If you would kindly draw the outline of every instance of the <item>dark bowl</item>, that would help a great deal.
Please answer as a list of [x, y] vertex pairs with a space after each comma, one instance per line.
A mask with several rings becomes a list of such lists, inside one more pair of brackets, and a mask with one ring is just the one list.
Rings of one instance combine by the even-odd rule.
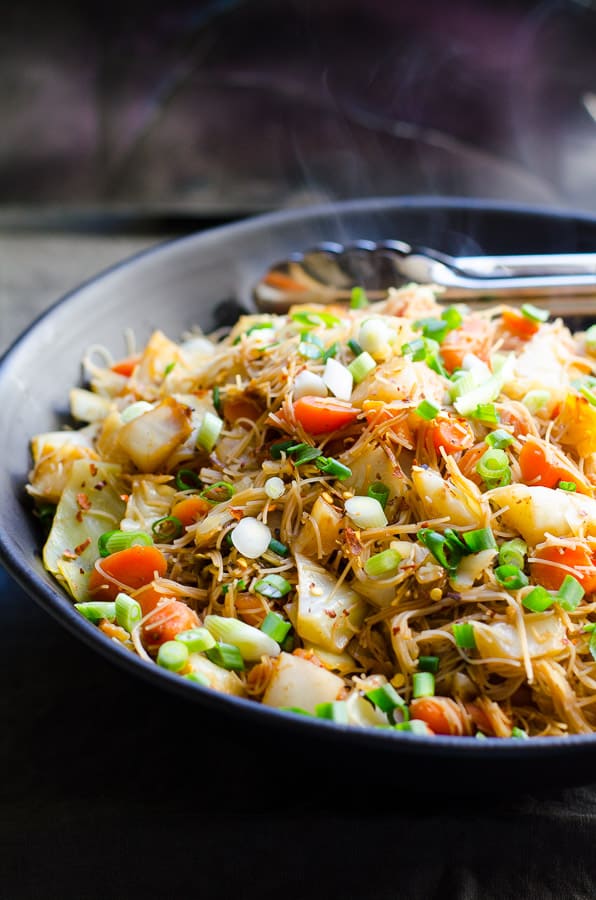
[[0, 473], [0, 553], [10, 573], [39, 604], [89, 646], [122, 667], [124, 679], [131, 673], [172, 691], [191, 704], [200, 704], [225, 718], [240, 721], [259, 733], [312, 747], [314, 739], [326, 738], [329, 751], [340, 750], [344, 763], [357, 758], [410, 765], [412, 772], [424, 770], [440, 758], [443, 774], [467, 772], [468, 785], [490, 765], [492, 783], [514, 776], [516, 782], [552, 770], [554, 761], [564, 759], [566, 765], [555, 767], [558, 781], [576, 781], [589, 774], [591, 758], [596, 751], [596, 735], [521, 741], [489, 739], [482, 741], [445, 737], [427, 738], [351, 728], [297, 716], [197, 687], [116, 646], [75, 611], [71, 602], [43, 568], [40, 553], [43, 539], [24, 491], [30, 461], [29, 442], [31, 435], [58, 427], [67, 414], [68, 390], [81, 381], [81, 356], [92, 342], [109, 346], [116, 355], [124, 353], [124, 330], [130, 326], [141, 343], [158, 327], [175, 339], [195, 323], [207, 329], [238, 312], [238, 305], [251, 306], [251, 288], [269, 265], [323, 240], [343, 242], [361, 238], [376, 240], [395, 238], [455, 254], [593, 251], [596, 247], [596, 219], [583, 215], [475, 201], [400, 198], [366, 200], [272, 214], [219, 228], [164, 245], [117, 266], [69, 294], [31, 326], [8, 351], [0, 363], [0, 430], [4, 444], [4, 463]]

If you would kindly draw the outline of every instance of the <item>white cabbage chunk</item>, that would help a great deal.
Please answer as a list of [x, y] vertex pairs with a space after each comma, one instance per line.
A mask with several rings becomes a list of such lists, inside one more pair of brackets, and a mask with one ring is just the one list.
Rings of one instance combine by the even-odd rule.
[[38, 435], [32, 439], [31, 446], [34, 464], [34, 468], [29, 474], [29, 482], [28, 491], [32, 496], [50, 503], [57, 503], [68, 480], [74, 461], [82, 459], [98, 460], [98, 455], [93, 446], [94, 428], [85, 428], [78, 431], [65, 431], [49, 432]]
[[350, 456], [349, 464], [352, 475], [342, 483], [345, 487], [358, 495], [366, 495], [368, 488], [378, 480], [389, 488], [389, 500], [404, 496], [407, 486], [406, 480], [400, 472], [396, 471], [391, 461], [380, 445], [373, 448], [367, 446], [364, 452], [357, 456]]
[[468, 526], [481, 527], [488, 521], [490, 510], [486, 501], [475, 484], [460, 474], [456, 479], [445, 479], [434, 469], [413, 466], [411, 474], [413, 484], [425, 517], [429, 519], [448, 517], [450, 525], [464, 527]]
[[301, 657], [282, 652], [275, 661], [273, 672], [262, 700], [264, 705], [275, 707], [299, 707], [311, 713], [315, 713], [315, 708], [319, 703], [332, 702], [339, 698], [344, 686], [343, 680], [337, 675]]
[[112, 406], [112, 401], [108, 398], [102, 396], [95, 392], [79, 388], [72, 388], [69, 394], [70, 409], [72, 417], [77, 420], [88, 423], [102, 421], [108, 414]]
[[326, 668], [339, 674], [344, 676], [359, 669], [358, 665], [355, 661], [351, 654], [346, 651], [339, 653], [332, 653], [309, 641], [303, 641], [304, 649], [312, 651]]
[[[529, 655], [532, 659], [550, 656], [556, 656], [566, 648], [566, 633], [564, 625], [554, 613], [537, 613], [524, 616]], [[521, 660], [523, 656], [521, 642], [518, 630], [514, 625], [502, 622], [491, 624], [474, 622], [473, 626], [477, 649], [481, 657], [486, 659], [491, 658]]]
[[164, 482], [171, 480], [165, 476], [138, 475], [132, 478], [132, 487], [129, 492], [125, 515], [120, 526], [122, 530], [146, 530], [150, 532], [153, 524], [159, 519], [168, 515], [172, 505], [173, 499], [177, 492], [175, 488]]
[[208, 681], [208, 686], [212, 689], [219, 692], [235, 696], [242, 697], [247, 696], [241, 679], [233, 672], [225, 669], [212, 662], [206, 657], [198, 653], [192, 653], [189, 657], [189, 664], [194, 672], [205, 677]]
[[338, 545], [343, 518], [343, 513], [319, 495], [313, 505], [312, 509], [293, 544], [294, 552], [301, 553], [311, 557], [317, 557], [328, 556]]
[[497, 555], [498, 551], [494, 549], [486, 549], [463, 557], [458, 566], [456, 572], [450, 579], [453, 587], [457, 590], [461, 590], [472, 587], [485, 570], [489, 568], [492, 562]]
[[104, 532], [118, 528], [125, 509], [125, 504], [121, 497], [124, 487], [120, 482], [121, 468], [113, 464], [78, 459], [72, 465], [71, 472], [57, 507], [51, 530], [43, 551], [44, 565], [69, 591], [77, 601], [87, 600], [87, 587], [89, 574], [98, 555], [97, 540]]
[[493, 506], [500, 511], [498, 520], [508, 527], [518, 532], [529, 545], [534, 546], [544, 540], [545, 533], [560, 537], [571, 536], [592, 535], [596, 534], [596, 500], [585, 495], [561, 491], [557, 491], [541, 486], [529, 486], [518, 483], [494, 489], [487, 494]]
[[192, 431], [189, 408], [170, 398], [165, 398], [157, 407], [135, 418], [120, 429], [118, 440], [119, 447], [125, 451], [137, 468], [146, 472], [153, 472], [163, 464], [174, 450], [187, 439]]
[[296, 629], [300, 637], [333, 653], [341, 653], [357, 632], [366, 612], [367, 604], [354, 590], [344, 584], [338, 587], [336, 579], [322, 567], [301, 554], [295, 555], [298, 578]]

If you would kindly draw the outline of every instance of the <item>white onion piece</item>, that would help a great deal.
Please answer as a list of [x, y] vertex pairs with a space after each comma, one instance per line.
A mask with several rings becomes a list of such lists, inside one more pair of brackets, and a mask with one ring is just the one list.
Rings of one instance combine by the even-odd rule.
[[238, 524], [231, 533], [231, 539], [233, 544], [240, 554], [250, 559], [255, 559], [261, 556], [267, 549], [272, 538], [270, 529], [260, 521], [253, 517], [245, 517]]
[[391, 345], [395, 339], [395, 334], [382, 319], [371, 318], [364, 321], [361, 325], [359, 330], [358, 341], [363, 351], [367, 352], [378, 361], [379, 358], [383, 359], [390, 355], [391, 351]]
[[268, 478], [265, 484], [265, 491], [268, 497], [275, 500], [283, 496], [285, 489], [285, 485], [282, 479], [276, 476]]
[[347, 514], [354, 523], [360, 528], [378, 528], [385, 527], [388, 523], [384, 510], [379, 501], [371, 497], [357, 496], [347, 500], [345, 504], [345, 509]]
[[317, 396], [326, 397], [328, 393], [325, 383], [321, 377], [310, 371], [304, 370], [297, 375], [294, 381], [293, 392], [294, 399], [298, 399], [303, 396]]
[[147, 412], [151, 411], [154, 408], [152, 404], [142, 400], [131, 404], [121, 411], [120, 416], [123, 423], [127, 423]]
[[351, 372], [344, 366], [332, 358], [327, 360], [323, 376], [323, 381], [332, 394], [339, 399], [348, 401], [351, 397], [353, 385], [353, 377]]

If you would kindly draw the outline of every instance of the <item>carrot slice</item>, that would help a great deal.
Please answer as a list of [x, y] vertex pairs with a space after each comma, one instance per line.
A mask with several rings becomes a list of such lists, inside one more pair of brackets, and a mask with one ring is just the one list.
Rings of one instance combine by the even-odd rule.
[[179, 519], [183, 526], [188, 526], [192, 525], [207, 514], [211, 506], [208, 501], [198, 496], [189, 496], [176, 503], [172, 508], [171, 515]]
[[356, 419], [360, 412], [358, 408], [351, 406], [348, 402], [335, 399], [315, 396], [305, 396], [298, 399], [293, 405], [294, 415], [296, 419], [309, 434], [323, 434], [332, 432], [349, 424]]
[[464, 357], [468, 354], [472, 354], [485, 361], [488, 357], [489, 335], [489, 324], [483, 320], [477, 319], [471, 319], [460, 328], [450, 331], [441, 343], [440, 352], [446, 371], [451, 372], [462, 366]]
[[182, 602], [177, 600], [173, 600], [158, 607], [150, 614], [141, 627], [141, 635], [143, 643], [150, 653], [155, 653], [163, 643], [175, 639], [176, 635], [183, 631], [195, 627], [200, 624], [197, 614]]
[[546, 449], [533, 440], [528, 440], [523, 446], [519, 456], [522, 479], [526, 484], [543, 486], [554, 489], [562, 481], [575, 482], [577, 492], [588, 495], [592, 495], [592, 490], [577, 474], [554, 459], [549, 459]]
[[127, 377], [130, 377], [138, 364], [141, 358], [140, 354], [136, 354], [118, 361], [111, 366], [112, 371]]
[[573, 575], [579, 582], [587, 593], [596, 592], [596, 567], [594, 557], [584, 547], [578, 546], [574, 547], [550, 546], [535, 551], [534, 556], [546, 562], [530, 563], [530, 571], [533, 579], [548, 590], [558, 590], [566, 577], [570, 572], [558, 566], [544, 564], [549, 562], [561, 564], [574, 570]]
[[450, 698], [438, 697], [422, 698], [413, 700], [410, 707], [412, 718], [419, 719], [425, 722], [434, 733], [445, 735], [456, 734], [460, 735], [465, 733], [465, 728], [461, 712], [457, 706]]
[[438, 454], [443, 447], [448, 454], [461, 451], [470, 447], [474, 440], [471, 428], [468, 423], [462, 420], [452, 419], [438, 419], [433, 422], [432, 432], [433, 444]]
[[99, 560], [92, 572], [89, 581], [89, 593], [94, 599], [113, 600], [122, 589], [122, 585], [131, 589], [136, 589], [151, 582], [157, 576], [163, 576], [167, 569], [167, 563], [164, 555], [154, 546], [140, 546], [134, 545], [126, 549], [119, 551]]
[[502, 313], [502, 320], [504, 326], [511, 334], [524, 340], [528, 340], [539, 330], [539, 324], [528, 318], [516, 310], [510, 309], [505, 309]]
[[165, 600], [175, 599], [172, 596], [157, 589], [152, 582], [142, 587], [133, 593], [134, 598], [141, 606], [144, 617]]

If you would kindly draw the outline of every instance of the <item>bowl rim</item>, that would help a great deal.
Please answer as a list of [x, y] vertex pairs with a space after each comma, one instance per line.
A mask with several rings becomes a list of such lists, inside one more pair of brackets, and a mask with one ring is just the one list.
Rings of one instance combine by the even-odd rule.
[[[147, 661], [109, 639], [78, 614], [69, 598], [56, 582], [55, 589], [39, 579], [7, 529], [0, 527], [0, 559], [7, 571], [31, 598], [69, 631], [109, 661], [152, 684], [227, 715], [268, 727], [282, 727], [305, 737], [338, 740], [345, 746], [350, 745], [398, 754], [402, 751], [425, 755], [492, 760], [538, 757], [542, 760], [573, 748], [584, 749], [596, 743], [596, 733], [523, 740], [509, 740], [488, 737], [481, 742], [467, 737], [439, 735], [426, 737], [405, 732], [398, 734], [381, 729], [347, 726], [307, 716], [297, 715], [244, 698], [223, 694], [190, 682]], [[148, 258], [158, 260], [189, 245], [197, 248], [215, 238], [227, 239], [293, 222], [306, 222], [338, 214], [438, 210], [491, 213], [559, 220], [572, 220], [596, 225], [596, 216], [574, 209], [524, 204], [490, 199], [425, 195], [421, 196], [368, 197], [260, 214], [159, 243], [98, 272], [69, 291], [45, 309], [12, 341], [0, 358], [0, 387], [17, 355], [33, 341], [40, 326], [58, 310], [83, 299], [87, 288], [140, 264]]]

